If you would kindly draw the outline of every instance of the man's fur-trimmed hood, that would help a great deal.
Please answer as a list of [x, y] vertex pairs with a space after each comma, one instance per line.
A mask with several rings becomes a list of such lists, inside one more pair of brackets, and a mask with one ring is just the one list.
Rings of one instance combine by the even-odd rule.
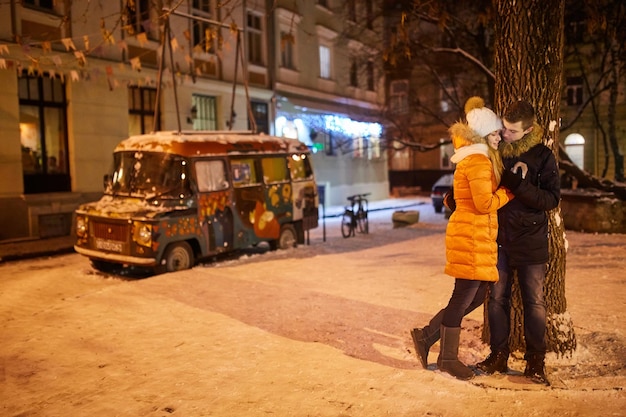
[[500, 151], [503, 158], [519, 157], [538, 144], [542, 143], [543, 129], [536, 123], [534, 123], [533, 130], [520, 140], [512, 143], [501, 142], [500, 147]]

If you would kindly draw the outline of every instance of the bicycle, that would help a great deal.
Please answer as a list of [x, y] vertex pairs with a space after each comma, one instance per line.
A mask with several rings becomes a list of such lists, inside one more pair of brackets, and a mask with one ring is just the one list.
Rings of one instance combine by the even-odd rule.
[[351, 236], [355, 236], [357, 228], [360, 233], [368, 234], [369, 230], [368, 219], [368, 201], [365, 197], [371, 193], [366, 193], [364, 194], [358, 194], [347, 197], [347, 198], [350, 203], [346, 205], [341, 224], [341, 230], [343, 238], [347, 238]]

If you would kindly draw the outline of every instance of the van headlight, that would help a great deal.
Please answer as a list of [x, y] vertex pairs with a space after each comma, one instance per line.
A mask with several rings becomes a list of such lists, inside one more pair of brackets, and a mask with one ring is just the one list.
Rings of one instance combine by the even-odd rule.
[[86, 236], [88, 232], [88, 225], [87, 220], [86, 218], [81, 216], [77, 216], [76, 221], [76, 235], [81, 238], [82, 238]]
[[135, 232], [134, 237], [135, 242], [143, 246], [147, 246], [148, 247], [152, 245], [152, 228], [150, 224], [135, 223], [134, 228]]

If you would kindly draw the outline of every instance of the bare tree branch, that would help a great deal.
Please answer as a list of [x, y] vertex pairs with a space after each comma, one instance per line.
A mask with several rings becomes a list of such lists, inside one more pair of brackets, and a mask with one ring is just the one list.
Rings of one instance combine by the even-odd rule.
[[484, 65], [482, 61], [481, 61], [473, 55], [466, 51], [460, 48], [442, 48], [439, 47], [431, 49], [435, 52], [442, 52], [456, 54], [461, 56], [471, 62], [483, 71], [487, 75], [492, 79], [495, 79], [495, 76], [491, 70]]

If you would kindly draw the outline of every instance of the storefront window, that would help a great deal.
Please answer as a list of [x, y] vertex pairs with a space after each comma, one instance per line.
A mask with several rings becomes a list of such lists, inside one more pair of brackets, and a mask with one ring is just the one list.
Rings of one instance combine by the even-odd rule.
[[47, 76], [35, 77], [24, 74], [19, 78], [20, 134], [25, 193], [36, 193], [70, 191], [70, 185], [66, 123], [66, 102], [64, 84], [59, 78]]

